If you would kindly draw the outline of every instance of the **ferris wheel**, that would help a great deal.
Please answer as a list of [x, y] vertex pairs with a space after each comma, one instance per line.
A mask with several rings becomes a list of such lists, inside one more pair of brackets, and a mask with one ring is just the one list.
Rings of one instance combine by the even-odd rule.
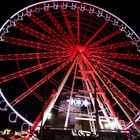
[[[140, 99], [140, 87], [139, 83], [140, 77], [140, 53], [140, 38], [125, 22], [113, 14], [97, 6], [84, 2], [68, 0], [60, 1], [55, 0], [36, 3], [24, 8], [16, 13], [7, 20], [0, 29], [0, 77], [1, 99], [0, 106], [5, 102], [5, 106], [1, 109], [5, 110], [9, 107], [12, 111], [10, 118], [13, 114], [17, 117], [21, 119], [31, 127], [37, 119], [41, 111], [42, 104], [44, 103], [45, 105], [42, 125], [45, 125], [47, 119], [53, 109], [57, 109], [60, 113], [61, 111], [65, 114], [63, 126], [66, 127], [71, 127], [70, 122], [71, 114], [74, 114], [76, 122], [81, 121], [85, 121], [89, 123], [89, 130], [94, 132], [96, 128], [95, 115], [98, 112], [98, 124], [101, 129], [105, 129], [105, 125], [108, 124], [107, 128], [111, 129], [115, 128], [123, 130], [127, 130], [129, 127], [134, 126], [140, 134], [140, 128], [138, 121], [140, 118], [140, 102], [135, 101]], [[60, 96], [63, 96], [63, 100], [60, 104], [56, 104]], [[38, 122], [35, 127], [39, 126], [42, 120], [38, 118]], [[111, 125], [115, 122], [115, 126]]]

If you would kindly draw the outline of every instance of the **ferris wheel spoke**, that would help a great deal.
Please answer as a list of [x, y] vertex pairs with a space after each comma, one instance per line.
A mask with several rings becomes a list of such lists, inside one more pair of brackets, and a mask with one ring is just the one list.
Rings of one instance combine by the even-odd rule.
[[28, 17], [43, 29], [50, 35], [56, 39], [57, 41], [61, 42], [61, 40], [66, 43], [64, 44], [68, 44], [67, 43], [63, 37], [62, 37], [57, 33], [49, 26], [40, 19], [35, 16], [36, 15], [31, 14], [31, 16], [28, 16]]
[[119, 100], [123, 102], [129, 109], [129, 110], [133, 112], [133, 114], [138, 115], [136, 114], [140, 111], [139, 110], [126, 96], [112, 83], [102, 72], [98, 70], [97, 74], [96, 72], [97, 75], [103, 83], [110, 93], [113, 98], [117, 98], [115, 97], [119, 98]]
[[5, 36], [4, 35], [4, 40], [3, 41], [8, 43], [15, 44], [20, 46], [29, 47], [37, 49], [46, 50], [52, 51], [56, 51], [56, 47], [58, 49], [64, 50], [66, 49], [57, 45], [56, 46], [43, 43], [32, 41], [22, 39], [16, 38]]
[[91, 22], [90, 24], [91, 20], [88, 25], [87, 23], [87, 29], [86, 29], [81, 41], [81, 44], [85, 44], [86, 41], [85, 41], [88, 33], [89, 31], [90, 26]]
[[[82, 55], [86, 63], [90, 65], [90, 66], [93, 71], [103, 84], [110, 93], [112, 97], [114, 100], [118, 100], [118, 99], [124, 103], [133, 114], [138, 115], [136, 114], [140, 111], [139, 110], [126, 96], [110, 81], [112, 80], [110, 80], [103, 74], [99, 68], [100, 67], [97, 67], [98, 62], [96, 60], [94, 64], [92, 62], [91, 64], [87, 57], [86, 58], [84, 54]], [[125, 114], [127, 113], [125, 112], [124, 112]]]
[[[37, 92], [33, 91], [32, 93], [39, 101], [43, 101], [43, 97], [38, 94]], [[28, 89], [31, 87], [29, 85], [24, 78], [22, 76], [22, 79]]]
[[106, 28], [105, 27], [108, 23], [110, 21], [108, 21], [104, 22], [104, 23], [93, 35], [86, 43], [85, 46], [88, 46], [92, 41], [101, 31], [102, 30], [104, 29], [102, 28]]
[[63, 38], [65, 38], [65, 39], [70, 46], [72, 46], [73, 41], [71, 39], [65, 31], [61, 26], [57, 20], [50, 11], [46, 11], [46, 14], [53, 23], [57, 30], [59, 31]]
[[73, 42], [74, 45], [76, 41], [75, 42], [75, 38], [70, 24], [66, 13], [64, 9], [61, 7], [62, 14], [63, 16], [68, 30], [71, 38], [72, 38]]
[[80, 9], [78, 5], [77, 10], [77, 44], [80, 44]]
[[34, 59], [49, 58], [56, 58], [61, 57], [65, 57], [68, 55], [64, 52], [60, 52], [58, 51], [56, 52], [49, 52], [35, 53], [30, 53], [16, 54], [10, 54], [0, 55], [0, 61], [4, 61], [15, 60], [19, 61], [17, 60], [25, 60]]
[[118, 30], [116, 31], [111, 34], [100, 39], [91, 44], [86, 48], [89, 49], [89, 50], [96, 46], [97, 46], [102, 43], [108, 40], [109, 40], [115, 36], [121, 33], [121, 30]]
[[35, 97], [41, 101], [43, 101], [43, 97], [40, 96], [40, 95], [33, 91], [32, 93]]
[[[133, 45], [133, 42], [131, 41], [124, 41], [126, 42], [122, 42], [110, 44], [104, 46], [100, 46], [96, 48], [89, 48], [90, 52], [91, 50], [96, 51], [104, 51], [111, 50], [123, 47], [127, 47]], [[88, 49], [88, 48], [87, 47], [87, 49]]]
[[113, 67], [114, 68], [118, 69], [131, 73], [135, 75], [140, 75], [140, 69], [132, 67], [133, 66], [130, 66], [123, 64], [113, 61], [101, 58], [102, 57], [93, 57], [97, 60], [95, 61], [98, 61], [102, 64]]
[[68, 58], [64, 57], [66, 58], [59, 58], [48, 61], [41, 64], [36, 65], [26, 69], [22, 70], [19, 71], [8, 75], [4, 76], [0, 78], [0, 83], [4, 83], [4, 82], [12, 80], [16, 78], [18, 78], [25, 75], [32, 73], [36, 71], [41, 70], [43, 69], [59, 63], [63, 62]]
[[[103, 52], [90, 52], [91, 58], [95, 56], [100, 56], [104, 58], [108, 58], [121, 59], [134, 60], [140, 60], [140, 58], [138, 54], [129, 54], [117, 53]], [[87, 53], [86, 51], [85, 53]]]
[[39, 87], [45, 82], [51, 78], [62, 69], [73, 60], [70, 58], [68, 59], [64, 62], [51, 72], [48, 74], [43, 78], [35, 84], [28, 89], [28, 90], [23, 93], [10, 103], [13, 107], [14, 106], [26, 97], [34, 91]]
[[103, 65], [99, 63], [98, 64], [96, 63], [97, 64], [96, 67], [97, 68], [101, 70], [112, 77], [113, 78], [114, 78], [124, 84], [131, 89], [135, 91], [140, 94], [140, 86], [139, 86], [126, 78], [113, 70], [112, 70], [104, 65]]
[[58, 46], [58, 44], [62, 46], [60, 47], [65, 47], [63, 48], [68, 47], [68, 45], [63, 43], [64, 42], [59, 41], [61, 42], [59, 42], [52, 38], [47, 35], [41, 33], [35, 30], [24, 25], [20, 23], [16, 22], [16, 28], [17, 28], [22, 31], [37, 38], [50, 44], [54, 45], [54, 44]]

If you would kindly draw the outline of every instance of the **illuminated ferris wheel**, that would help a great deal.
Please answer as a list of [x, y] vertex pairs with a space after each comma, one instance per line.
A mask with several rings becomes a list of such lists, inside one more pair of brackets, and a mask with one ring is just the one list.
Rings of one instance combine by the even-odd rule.
[[[140, 79], [140, 53], [140, 39], [134, 31], [123, 21], [111, 13], [94, 5], [77, 1], [66, 0], [64, 1], [56, 1], [45, 1], [34, 4], [24, 8], [16, 13], [8, 20], [4, 23], [0, 30], [0, 77], [1, 99], [0, 106], [5, 102], [5, 106], [0, 110], [5, 110], [8, 106], [12, 111], [9, 117], [15, 116], [21, 119], [30, 126], [34, 126], [34, 129], [40, 126], [41, 122], [41, 106], [44, 101], [44, 110], [42, 122], [42, 125], [45, 125], [50, 114], [54, 110], [58, 110], [57, 115], [63, 118], [62, 126], [66, 128], [74, 128], [96, 132], [97, 127], [101, 129], [112, 129], [127, 130], [129, 127], [134, 126], [140, 134], [140, 128], [138, 121], [140, 118], [140, 102], [135, 101], [140, 99], [140, 87], [139, 83]], [[60, 126], [59, 122], [56, 126]], [[87, 127], [83, 127], [86, 123]], [[59, 103], [55, 103], [59, 100]]]

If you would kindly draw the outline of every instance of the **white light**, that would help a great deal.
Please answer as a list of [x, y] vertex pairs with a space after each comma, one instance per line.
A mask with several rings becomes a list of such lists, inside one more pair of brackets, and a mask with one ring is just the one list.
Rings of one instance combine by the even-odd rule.
[[116, 129], [117, 127], [116, 122], [114, 121], [112, 121], [111, 124], [110, 124], [112, 129]]
[[90, 104], [87, 100], [86, 98], [83, 102], [83, 105], [86, 107]]
[[8, 129], [8, 128], [4, 130], [2, 134], [5, 135], [9, 135], [11, 130], [12, 129]]
[[[7, 111], [7, 105], [5, 101], [3, 100], [1, 101], [0, 102], [0, 110], [3, 111]], [[3, 104], [4, 104], [4, 105], [3, 106]]]
[[105, 129], [109, 129], [110, 128], [108, 123], [105, 123], [104, 125]]
[[18, 122], [17, 121], [17, 117], [18, 117], [16, 113], [15, 112], [11, 112], [9, 115], [9, 122], [14, 123]]
[[[71, 99], [71, 100], [71, 105], [75, 105], [76, 106], [81, 107], [85, 106], [86, 107], [90, 104], [87, 99], [75, 98], [73, 99]], [[66, 100], [69, 102], [70, 100]]]
[[74, 105], [80, 107], [82, 106], [82, 101], [78, 98], [74, 100]]
[[50, 120], [52, 117], [52, 113], [48, 113], [47, 119]]

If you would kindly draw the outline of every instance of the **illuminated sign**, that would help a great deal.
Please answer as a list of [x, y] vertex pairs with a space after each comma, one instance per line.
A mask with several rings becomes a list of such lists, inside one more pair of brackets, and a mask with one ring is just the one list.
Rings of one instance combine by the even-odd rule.
[[76, 106], [79, 107], [85, 107], [89, 106], [90, 103], [89, 102], [87, 99], [77, 98], [73, 98], [71, 102], [71, 104]]

